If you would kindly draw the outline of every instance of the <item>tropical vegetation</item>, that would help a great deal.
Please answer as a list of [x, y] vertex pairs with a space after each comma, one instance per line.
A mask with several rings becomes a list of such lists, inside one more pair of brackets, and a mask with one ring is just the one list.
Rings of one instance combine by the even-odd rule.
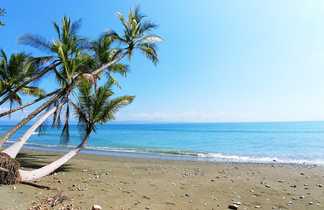
[[[131, 9], [126, 17], [119, 13], [117, 15], [122, 27], [122, 34], [112, 30], [102, 33], [97, 40], [90, 40], [80, 35], [79, 31], [81, 20], [73, 21], [68, 17], [63, 17], [60, 24], [56, 22], [52, 25], [57, 36], [52, 42], [39, 35], [25, 34], [19, 39], [20, 43], [40, 50], [45, 55], [36, 57], [23, 53], [13, 54], [9, 56], [1, 50], [0, 71], [0, 106], [9, 105], [9, 109], [0, 113], [0, 117], [7, 116], [22, 109], [36, 107], [15, 125], [1, 136], [0, 145], [4, 144], [20, 129], [33, 119], [38, 117], [31, 127], [13, 144], [1, 152], [3, 161], [0, 161], [0, 177], [11, 177], [15, 182], [21, 180], [32, 180], [40, 178], [49, 174], [61, 166], [78, 153], [87, 144], [89, 137], [95, 130], [97, 124], [102, 124], [114, 119], [114, 114], [121, 108], [133, 102], [134, 96], [124, 96], [114, 97], [114, 89], [121, 88], [114, 75], [127, 76], [129, 66], [125, 63], [131, 59], [136, 50], [141, 53], [154, 64], [158, 63], [157, 44], [163, 40], [152, 32], [157, 26], [140, 13], [139, 8]], [[69, 138], [70, 120], [76, 117], [78, 118], [79, 124], [84, 132], [80, 145], [56, 161], [42, 168], [32, 171], [24, 171], [11, 165], [18, 165], [14, 159], [33, 133], [43, 125], [47, 119], [52, 118], [52, 126], [59, 128], [62, 123], [61, 136], [62, 142], [68, 142]], [[38, 81], [46, 77], [55, 79], [57, 86], [50, 91], [46, 92], [36, 85]], [[29, 94], [31, 99], [25, 102], [21, 96]], [[7, 169], [14, 168], [14, 170]]]

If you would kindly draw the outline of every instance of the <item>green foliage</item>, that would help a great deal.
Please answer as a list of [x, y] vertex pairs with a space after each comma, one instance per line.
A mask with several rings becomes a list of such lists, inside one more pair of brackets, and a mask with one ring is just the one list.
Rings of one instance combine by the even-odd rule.
[[119, 35], [113, 31], [113, 33], [119, 41], [127, 46], [127, 53], [129, 58], [131, 57], [135, 49], [139, 50], [149, 59], [155, 64], [158, 62], [157, 48], [156, 43], [161, 42], [162, 38], [160, 36], [150, 33], [158, 26], [150, 21], [146, 20], [146, 16], [140, 13], [139, 7], [136, 8], [128, 12], [128, 18], [125, 18], [123, 14], [117, 13], [119, 19], [123, 26], [123, 34]]
[[134, 100], [134, 96], [124, 96], [116, 97], [112, 98], [114, 94], [112, 88], [114, 84], [112, 81], [108, 81], [105, 85], [95, 88], [88, 80], [84, 80], [78, 84], [79, 91], [77, 103], [71, 103], [79, 120], [80, 125], [85, 128], [84, 131], [86, 131], [85, 135], [89, 135], [93, 130], [94, 132], [96, 128], [96, 124], [102, 124], [115, 119], [115, 115], [121, 108], [130, 104]]
[[9, 58], [3, 50], [0, 50], [0, 93], [6, 92], [10, 93], [8, 99], [11, 108], [15, 104], [22, 104], [21, 94], [29, 95], [37, 97], [44, 95], [44, 91], [39, 88], [28, 85], [22, 87], [20, 91], [16, 92], [14, 91], [16, 87], [21, 85], [21, 82], [30, 77], [38, 73], [38, 67], [40, 64], [39, 60], [34, 58], [29, 55], [22, 53], [12, 54]]
[[[81, 20], [73, 21], [68, 17], [63, 17], [60, 23], [54, 22], [53, 27], [57, 38], [50, 41], [40, 35], [26, 34], [19, 39], [19, 43], [27, 45], [40, 50], [46, 54], [46, 63], [43, 65], [55, 64], [53, 71], [58, 85], [57, 89], [61, 90], [59, 99], [51, 104], [58, 107], [54, 115], [53, 120], [53, 125], [58, 126], [61, 124], [61, 118], [65, 119], [62, 131], [62, 139], [64, 143], [68, 140], [69, 134], [70, 105], [72, 105], [75, 109], [79, 108], [78, 114], [80, 121], [87, 125], [90, 130], [94, 130], [97, 123], [103, 123], [114, 118], [114, 114], [122, 107], [130, 103], [134, 97], [130, 96], [125, 96], [111, 99], [113, 94], [112, 90], [113, 86], [120, 87], [114, 76], [116, 74], [126, 76], [129, 71], [128, 65], [122, 62], [124, 57], [131, 58], [135, 50], [141, 52], [156, 65], [158, 58], [156, 44], [163, 40], [152, 32], [157, 26], [153, 23], [147, 20], [145, 16], [140, 13], [139, 8], [131, 10], [126, 18], [118, 12], [118, 17], [121, 23], [123, 30], [120, 34], [112, 30], [101, 35], [98, 39], [91, 41], [79, 35], [78, 31], [81, 25]], [[36, 95], [44, 94], [28, 85], [29, 89], [23, 88], [20, 92]], [[107, 85], [96, 88], [99, 82]], [[80, 95], [76, 101], [73, 96]], [[0, 89], [3, 85], [0, 82]], [[18, 97], [15, 101], [19, 102]]]

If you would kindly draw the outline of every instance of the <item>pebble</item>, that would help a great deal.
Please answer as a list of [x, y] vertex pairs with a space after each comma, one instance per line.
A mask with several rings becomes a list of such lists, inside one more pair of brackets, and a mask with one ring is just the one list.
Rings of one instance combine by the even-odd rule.
[[236, 210], [239, 208], [239, 205], [235, 204], [232, 204], [228, 206], [229, 209]]
[[92, 210], [102, 210], [102, 207], [98, 205], [93, 205], [92, 208]]
[[256, 205], [255, 208], [261, 208], [261, 206], [260, 205]]

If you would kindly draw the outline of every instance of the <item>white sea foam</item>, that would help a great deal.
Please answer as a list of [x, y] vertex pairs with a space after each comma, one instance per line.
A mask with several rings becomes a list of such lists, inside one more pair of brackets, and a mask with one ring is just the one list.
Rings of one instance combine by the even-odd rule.
[[266, 163], [281, 163], [300, 164], [313, 164], [324, 165], [324, 160], [316, 160], [296, 159], [283, 158], [273, 157], [266, 157], [248, 156], [228, 155], [220, 153], [199, 153], [197, 154], [199, 158], [203, 158], [210, 159], [216, 161], [224, 161], [235, 162], [239, 162]]
[[[309, 165], [313, 164], [320, 165], [324, 165], [324, 160], [320, 159], [309, 160], [303, 159], [279, 158], [280, 157], [253, 156], [235, 155], [231, 155], [220, 153], [198, 153], [185, 151], [173, 150], [165, 150], [153, 149], [145, 148], [147, 149], [137, 148], [120, 148], [108, 147], [88, 146], [85, 151], [92, 151], [95, 155], [97, 151], [101, 154], [105, 154], [109, 155], [109, 153], [121, 153], [126, 154], [128, 153], [134, 155], [138, 154], [139, 156], [147, 154], [151, 156], [154, 155], [168, 157], [172, 160], [172, 157], [182, 157], [187, 158], [191, 160], [210, 161], [217, 162], [231, 162], [254, 163], [275, 163], [298, 164], [305, 164]], [[70, 149], [75, 147], [75, 145], [66, 145], [62, 146], [58, 145], [43, 144], [33, 143], [27, 143], [26, 146], [33, 149], [48, 150], [65, 150]], [[10, 141], [7, 143], [12, 143], [15, 141]]]

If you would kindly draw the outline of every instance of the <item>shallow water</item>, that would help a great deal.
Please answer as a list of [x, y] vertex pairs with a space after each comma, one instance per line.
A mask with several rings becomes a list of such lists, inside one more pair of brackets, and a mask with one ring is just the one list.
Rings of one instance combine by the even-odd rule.
[[[274, 123], [175, 123], [153, 124], [111, 124], [98, 126], [96, 132], [91, 136], [88, 148], [93, 152], [104, 153], [105, 151], [110, 152], [135, 155], [134, 154], [166, 156], [185, 156], [200, 160], [219, 161], [250, 162], [266, 162], [305, 163], [324, 164], [324, 122], [276, 122]], [[52, 147], [58, 149], [66, 146], [60, 144], [60, 131], [52, 128], [47, 128], [45, 132], [40, 135], [34, 134], [29, 142], [29, 147], [46, 149]], [[70, 146], [78, 144], [80, 140], [79, 128], [74, 125], [70, 129], [71, 138], [68, 144]], [[8, 125], [0, 125], [0, 132], [3, 133], [11, 126]], [[16, 139], [26, 128], [25, 128], [12, 139]]]

